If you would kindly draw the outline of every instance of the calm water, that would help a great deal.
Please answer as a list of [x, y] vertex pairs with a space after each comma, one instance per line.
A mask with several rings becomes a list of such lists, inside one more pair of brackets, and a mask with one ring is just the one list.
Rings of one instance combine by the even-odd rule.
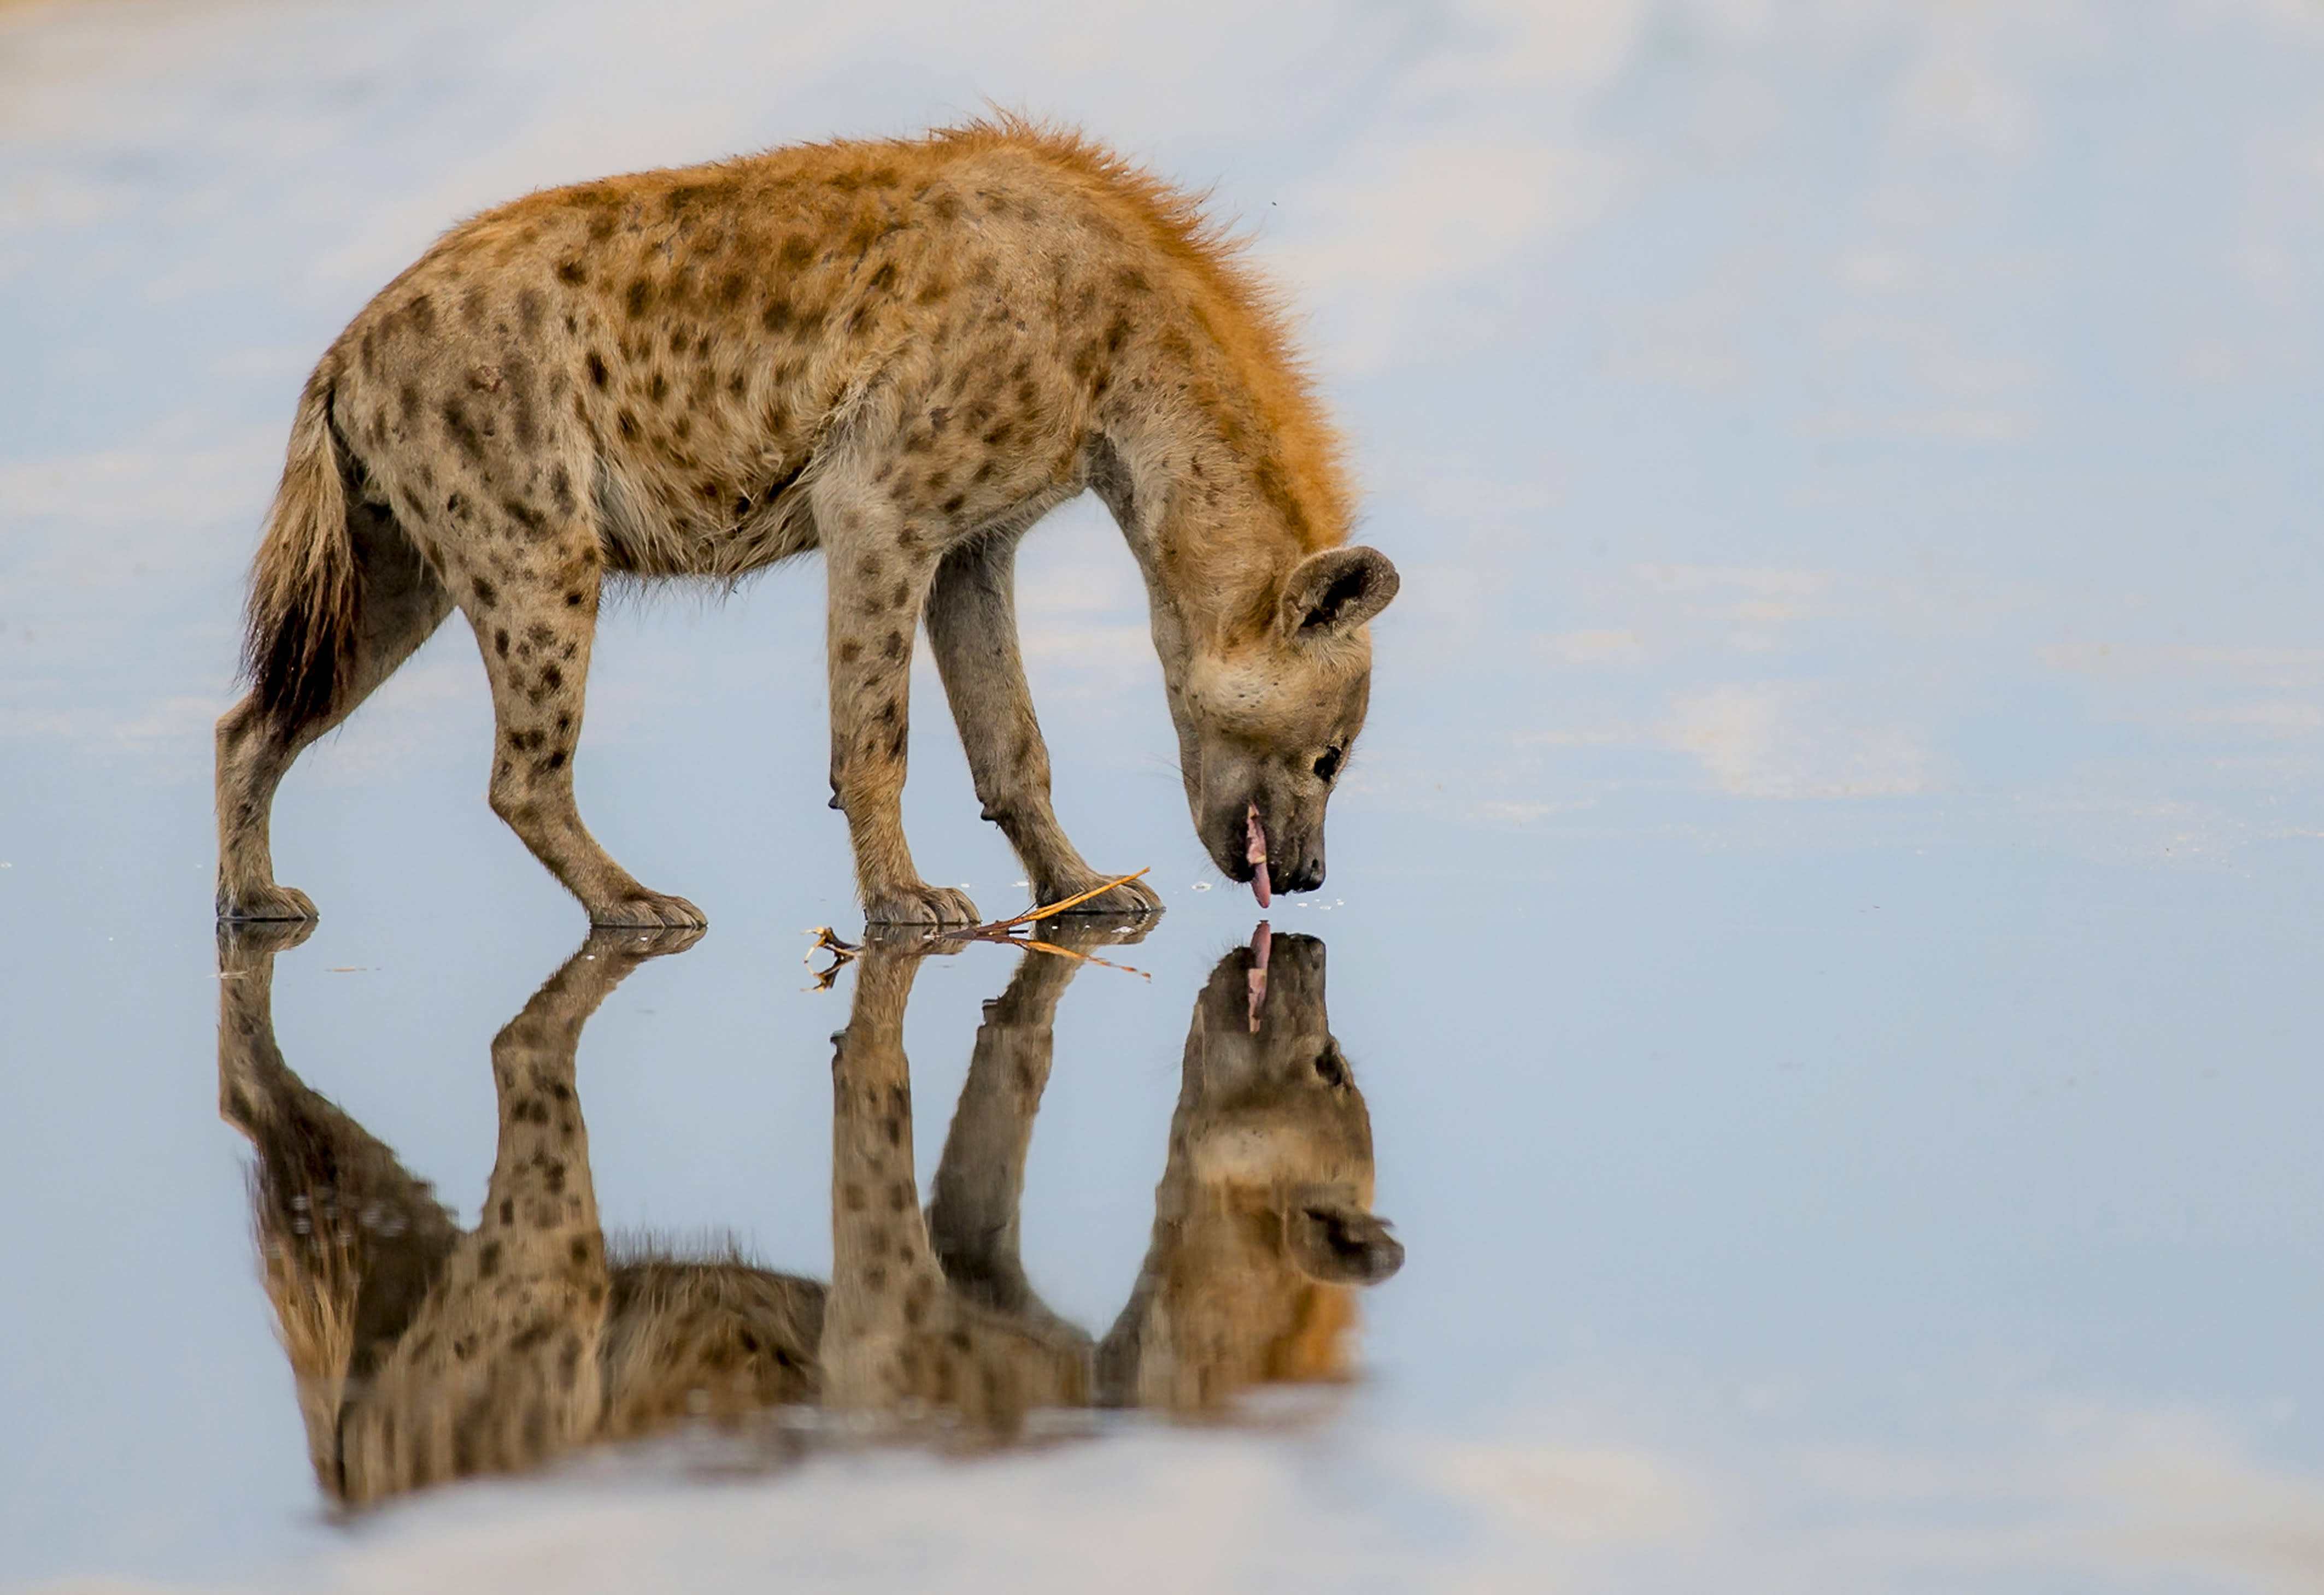
[[[2304, 4], [1332, 5], [1016, 8], [180, 4], [0, 6], [0, 1585], [31, 1589], [441, 1590], [835, 1587], [2279, 1590], [2324, 1584], [2324, 1020], [2314, 995], [2324, 951], [2324, 13]], [[1186, 820], [1134, 566], [1099, 509], [1071, 505], [1027, 544], [1022, 611], [1065, 821], [1099, 868], [1151, 868], [1169, 912], [1090, 963], [984, 944], [926, 957], [881, 949], [816, 991], [807, 928], [856, 934], [843, 822], [825, 808], [819, 568], [628, 605], [602, 626], [578, 784], [595, 830], [641, 879], [701, 903], [714, 928], [692, 947], [603, 944], [483, 803], [490, 714], [470, 637], [451, 625], [283, 788], [276, 859], [325, 916], [302, 945], [215, 942], [208, 727], [229, 698], [239, 585], [304, 371], [351, 312], [453, 218], [537, 185], [838, 133], [903, 131], [990, 100], [1075, 119], [1242, 216], [1298, 306], [1405, 593], [1379, 623], [1373, 720], [1333, 807], [1327, 886], [1274, 906], [1261, 1029], [1247, 1028], [1254, 905], [1209, 871]], [[291, 1353], [401, 1287], [479, 1268], [499, 1202], [543, 1148], [589, 1193], [614, 1323], [665, 1324], [682, 1288], [634, 1259], [695, 1258], [761, 1314], [618, 1445], [557, 1431], [475, 1443], [545, 1472], [407, 1491], [413, 1470], [318, 1480]], [[907, 815], [922, 867], [1003, 913], [1024, 897], [922, 668]], [[573, 1098], [573, 1127], [504, 1114], [494, 1040]], [[867, 1317], [865, 1281], [911, 1246], [923, 1323]], [[554, 1338], [494, 1365], [554, 1382]]]

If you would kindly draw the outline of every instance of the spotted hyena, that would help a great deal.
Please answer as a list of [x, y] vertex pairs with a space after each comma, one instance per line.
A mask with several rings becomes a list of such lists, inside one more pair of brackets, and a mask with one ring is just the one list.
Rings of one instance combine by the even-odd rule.
[[[1081, 139], [1004, 121], [905, 141], [834, 143], [538, 193], [455, 228], [371, 302], [325, 355], [300, 399], [282, 482], [254, 565], [246, 649], [253, 689], [218, 724], [219, 914], [228, 919], [312, 918], [311, 901], [274, 881], [267, 831], [272, 793], [296, 755], [349, 714], [457, 607], [478, 638], [495, 705], [490, 803], [601, 925], [700, 925], [693, 904], [642, 887], [589, 834], [572, 785], [594, 623], [608, 577], [731, 579], [814, 549], [825, 557], [833, 805], [847, 816], [867, 918], [909, 925], [973, 921], [972, 903], [920, 878], [900, 824], [912, 640], [925, 625], [987, 817], [1002, 826], [1044, 901], [1098, 882], [1052, 812], [1049, 768], [1014, 634], [1013, 563], [1017, 539], [1049, 509], [1089, 489], [1109, 507], [1142, 568], [1195, 829], [1230, 878], [1306, 890], [1323, 881], [1324, 805], [1368, 706], [1370, 621], [1396, 593], [1397, 572], [1378, 551], [1346, 545], [1353, 507], [1337, 439], [1300, 371], [1275, 306], [1190, 198]], [[1135, 883], [1093, 901], [1092, 910], [1151, 910], [1159, 900]]]

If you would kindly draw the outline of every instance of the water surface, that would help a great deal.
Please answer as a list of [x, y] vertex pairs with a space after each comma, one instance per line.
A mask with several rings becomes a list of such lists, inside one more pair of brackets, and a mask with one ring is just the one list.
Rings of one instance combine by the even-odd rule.
[[[2324, 753], [2319, 290], [2324, 274], [2324, 23], [2301, 5], [1336, 6], [787, 14], [731, 6], [198, 4], [15, 5], [0, 23], [0, 1583], [30, 1589], [746, 1588], [788, 1569], [807, 1583], [990, 1587], [2308, 1589], [2324, 1563], [2319, 1023]], [[955, 1116], [988, 1197], [1024, 1143], [1011, 1262], [986, 1236], [944, 1280], [1047, 1348], [1054, 1386], [947, 1424], [944, 1402], [813, 1404], [559, 1450], [545, 1473], [435, 1485], [351, 1517], [331, 1507], [266, 1289], [253, 1143], [221, 1110], [220, 954], [210, 920], [209, 723], [229, 699], [239, 583], [304, 371], [348, 315], [454, 218], [534, 186], [832, 134], [903, 132], [992, 101], [1075, 119], [1241, 216], [1297, 307], [1405, 592], [1379, 623], [1373, 719], [1333, 809], [1330, 881], [1270, 913], [1276, 937], [1308, 936], [1401, 1268], [1338, 1290], [1333, 1356], [1231, 1377], [1210, 1406], [1107, 1389], [1100, 1356], [1166, 1239], [1202, 996], [1251, 942], [1254, 906], [1210, 873], [1186, 821], [1133, 563], [1093, 504], [1070, 505], [1026, 545], [1022, 612], [1065, 825], [1100, 868], [1151, 867], [1168, 914], [1057, 991], [1038, 1102], [979, 1086], [985, 1010], [1045, 955], [984, 945], [917, 961], [886, 1070], [908, 1059], [910, 1177], [935, 1225]], [[804, 564], [736, 594], [641, 601], [602, 625], [578, 783], [595, 830], [640, 878], [701, 903], [715, 928], [604, 991], [570, 1057], [599, 1231], [615, 1255], [726, 1258], [837, 1293], [869, 1255], [847, 1238], [843, 1047], [866, 970], [813, 991], [804, 927], [855, 929], [842, 821], [825, 809], [819, 570]], [[482, 802], [490, 715], [469, 636], [453, 624], [288, 780], [276, 810], [277, 862], [325, 918], [272, 960], [265, 1010], [285, 1072], [474, 1232], [503, 1151], [493, 1041], [586, 947], [577, 913]], [[1005, 913], [1023, 897], [922, 669], [907, 816], [923, 868]]]

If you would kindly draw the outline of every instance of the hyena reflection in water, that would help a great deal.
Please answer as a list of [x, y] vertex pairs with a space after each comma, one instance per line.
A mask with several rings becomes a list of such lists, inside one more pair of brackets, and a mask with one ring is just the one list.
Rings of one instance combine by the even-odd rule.
[[[581, 1027], [639, 962], [690, 945], [692, 931], [596, 933], [493, 1042], [498, 1149], [479, 1224], [467, 1231], [393, 1153], [296, 1078], [274, 1045], [270, 1010], [272, 958], [305, 927], [277, 927], [222, 937], [221, 1108], [258, 1152], [252, 1191], [264, 1281], [291, 1364], [318, 1481], [336, 1502], [357, 1507], [453, 1477], [529, 1471], [585, 1443], [638, 1438], [692, 1419], [734, 1423], [757, 1411], [823, 1406], [859, 1419], [929, 1420], [970, 1446], [1007, 1443], [1035, 1411], [1102, 1404], [1208, 1414], [1254, 1383], [1343, 1379], [1350, 1369], [1353, 1287], [1392, 1274], [1402, 1250], [1372, 1215], [1369, 1116], [1324, 1020], [1322, 944], [1277, 937], [1269, 993], [1253, 1029], [1246, 993], [1247, 950], [1225, 958], [1197, 1000], [1151, 1249], [1132, 1299], [1102, 1344], [1044, 1306], [1018, 1261], [1018, 1213], [1027, 1149], [1050, 1065], [1055, 1012], [1078, 963], [1028, 954], [986, 1011], [926, 1212], [918, 1203], [902, 1019], [926, 945], [868, 948], [834, 1060], [833, 1279], [829, 1286], [724, 1258], [608, 1258], [596, 1211], [574, 1065]], [[1086, 945], [1102, 934], [1095, 926], [1051, 933]]]

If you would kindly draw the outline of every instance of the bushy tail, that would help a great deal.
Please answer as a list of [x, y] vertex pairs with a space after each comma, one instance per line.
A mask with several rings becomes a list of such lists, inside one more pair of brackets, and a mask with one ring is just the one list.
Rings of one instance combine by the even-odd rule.
[[246, 618], [244, 667], [265, 711], [288, 724], [301, 724], [327, 715], [355, 649], [360, 597], [358, 564], [348, 525], [346, 486], [330, 418], [333, 388], [341, 371], [336, 349], [318, 364], [303, 392], [291, 432], [285, 467], [253, 568]]

